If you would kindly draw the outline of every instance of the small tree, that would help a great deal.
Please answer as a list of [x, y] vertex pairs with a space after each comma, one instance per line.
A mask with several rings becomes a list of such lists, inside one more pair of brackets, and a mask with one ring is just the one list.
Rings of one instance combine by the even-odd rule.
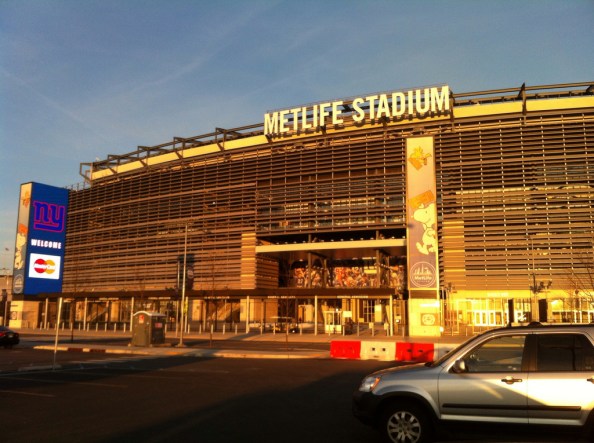
[[[586, 302], [590, 310], [594, 310], [594, 249], [590, 248], [588, 252], [585, 251], [578, 255], [578, 262], [579, 266], [570, 268], [567, 273], [568, 290], [566, 291], [569, 295], [571, 299], [575, 299]], [[594, 245], [594, 236], [592, 242]]]

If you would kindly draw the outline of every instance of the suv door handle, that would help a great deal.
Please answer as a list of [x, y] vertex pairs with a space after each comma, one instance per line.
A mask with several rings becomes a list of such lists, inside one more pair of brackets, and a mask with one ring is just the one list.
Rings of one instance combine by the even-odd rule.
[[521, 382], [524, 380], [520, 378], [515, 378], [511, 376], [508, 376], [500, 380], [503, 382], [509, 385], [519, 382]]

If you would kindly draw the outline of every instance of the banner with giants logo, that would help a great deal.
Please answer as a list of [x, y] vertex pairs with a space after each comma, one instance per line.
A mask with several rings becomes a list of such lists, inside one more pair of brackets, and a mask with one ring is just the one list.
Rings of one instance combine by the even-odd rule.
[[406, 193], [407, 213], [408, 273], [410, 290], [431, 291], [437, 293], [438, 283], [438, 248], [437, 227], [436, 184], [434, 150], [434, 139], [430, 136], [423, 137], [411, 137], [406, 139], [406, 159], [407, 189]]
[[13, 274], [13, 294], [35, 295], [41, 293], [50, 293], [61, 292], [66, 231], [66, 220], [68, 205], [68, 190], [37, 183], [26, 183], [21, 186], [15, 248], [15, 256]]

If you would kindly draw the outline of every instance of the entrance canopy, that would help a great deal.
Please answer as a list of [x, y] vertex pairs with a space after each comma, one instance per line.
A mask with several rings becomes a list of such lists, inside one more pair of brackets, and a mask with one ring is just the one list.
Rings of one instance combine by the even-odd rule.
[[373, 240], [349, 238], [348, 239], [333, 241], [319, 241], [313, 240], [308, 242], [294, 243], [285, 242], [281, 243], [267, 243], [256, 246], [256, 253], [275, 257], [279, 257], [291, 253], [293, 258], [297, 260], [306, 260], [308, 253], [336, 260], [371, 258], [376, 256], [377, 251], [381, 251], [384, 255], [391, 256], [402, 256], [406, 255], [406, 239], [381, 239]]
[[[324, 298], [385, 298], [396, 295], [394, 288], [269, 288], [265, 289], [228, 289], [206, 290], [186, 290], [186, 297], [202, 299], [242, 299], [246, 297], [278, 299], [287, 298], [312, 298], [316, 296]], [[73, 299], [92, 299], [116, 301], [134, 297], [149, 300], [172, 300], [179, 299], [180, 295], [174, 290], [146, 290], [144, 291], [101, 292], [87, 292], [71, 293], [73, 292], [39, 294], [38, 299], [56, 299], [61, 297]]]

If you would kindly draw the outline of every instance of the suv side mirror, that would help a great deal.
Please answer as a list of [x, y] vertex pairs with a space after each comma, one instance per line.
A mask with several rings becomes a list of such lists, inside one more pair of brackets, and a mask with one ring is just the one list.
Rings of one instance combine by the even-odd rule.
[[468, 369], [464, 360], [465, 359], [457, 359], [451, 369], [453, 373], [464, 373], [468, 372]]

